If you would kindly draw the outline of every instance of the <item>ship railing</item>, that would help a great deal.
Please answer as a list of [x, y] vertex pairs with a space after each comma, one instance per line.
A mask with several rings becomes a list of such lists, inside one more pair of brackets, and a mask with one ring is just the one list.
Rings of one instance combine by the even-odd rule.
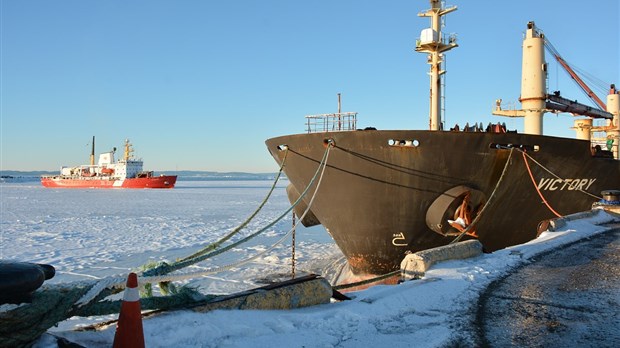
[[424, 46], [454, 46], [457, 44], [458, 38], [456, 33], [450, 33], [446, 38], [442, 33], [438, 33], [433, 31], [429, 28], [424, 31], [421, 38], [416, 39], [416, 49], [420, 49]]
[[351, 131], [356, 130], [357, 122], [357, 112], [345, 112], [343, 113], [336, 113], [312, 115], [305, 116], [306, 120], [306, 129], [307, 133], [325, 132], [346, 131]]
[[[618, 140], [614, 139], [613, 141], [610, 141], [610, 138], [613, 139], [613, 137], [594, 137], [594, 136], [590, 139], [592, 150], [597, 148], [612, 155], [615, 154], [619, 154], [620, 144], [618, 144]], [[620, 159], [615, 157], [613, 158]]]

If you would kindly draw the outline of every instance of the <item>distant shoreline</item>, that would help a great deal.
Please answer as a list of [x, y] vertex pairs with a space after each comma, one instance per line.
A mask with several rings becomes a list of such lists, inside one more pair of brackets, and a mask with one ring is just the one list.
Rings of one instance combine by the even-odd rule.
[[[277, 173], [262, 173], [240, 172], [227, 172], [205, 171], [177, 170], [159, 171], [155, 170], [155, 174], [163, 174], [176, 175], [180, 177], [264, 177], [277, 175]], [[0, 177], [38, 177], [42, 175], [55, 175], [59, 173], [58, 171], [28, 171], [6, 170], [0, 170]]]
[[[179, 181], [223, 181], [244, 180], [249, 181], [274, 180], [277, 174], [278, 173], [255, 173], [233, 172], [190, 171], [180, 171], [160, 172], [156, 171], [155, 174], [158, 175], [164, 173], [175, 175], [177, 175]], [[59, 172], [37, 171], [0, 171], [0, 182], [26, 182], [39, 181], [42, 175], [55, 175]], [[285, 175], [281, 178], [286, 180]]]

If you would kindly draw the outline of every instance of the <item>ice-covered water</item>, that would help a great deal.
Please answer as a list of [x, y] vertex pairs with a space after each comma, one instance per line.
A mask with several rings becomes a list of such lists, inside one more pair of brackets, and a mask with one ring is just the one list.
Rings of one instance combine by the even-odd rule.
[[[179, 181], [173, 190], [44, 189], [37, 181], [0, 183], [1, 214], [0, 259], [52, 264], [58, 273], [50, 282], [66, 282], [124, 274], [151, 262], [170, 261], [189, 255], [206, 245], [215, 241], [236, 227], [253, 213], [266, 196], [273, 182], [266, 180], [239, 181], [233, 180], [201, 181]], [[255, 285], [257, 280], [268, 273], [291, 273], [291, 238], [270, 252], [248, 264], [224, 273], [192, 280], [191, 285], [199, 285], [203, 292], [220, 294], [244, 290]], [[298, 271], [320, 272], [327, 262], [342, 257], [331, 238], [322, 227], [305, 228], [299, 225], [296, 231], [296, 255]], [[192, 267], [192, 271], [224, 265], [250, 257], [272, 245], [292, 227], [291, 213], [258, 237], [226, 253]], [[285, 193], [286, 181], [280, 181], [270, 199], [261, 211], [239, 235], [230, 241], [235, 241], [257, 231], [279, 217], [290, 205]]]
[[[605, 232], [600, 223], [619, 220], [601, 212], [593, 217], [568, 222], [560, 231], [543, 233], [536, 240], [475, 258], [442, 262], [430, 268], [422, 280], [405, 282], [394, 286], [381, 285], [350, 294], [353, 300], [293, 310], [218, 310], [206, 313], [176, 311], [144, 320], [144, 337], [148, 347], [356, 347], [364, 346], [423, 347], [475, 346], [479, 334], [476, 316], [477, 299], [490, 283], [542, 253]], [[45, 189], [36, 182], [0, 182], [0, 258], [53, 264], [59, 272], [52, 282], [92, 279], [127, 273], [151, 261], [169, 260], [188, 255], [225, 234], [251, 214], [268, 192], [271, 181], [181, 181], [174, 190], [65, 190]], [[230, 293], [254, 287], [268, 274], [290, 272], [290, 241], [250, 263], [223, 273], [192, 280], [203, 293]], [[328, 272], [342, 260], [340, 252], [321, 226], [297, 231], [297, 255], [301, 269], [317, 273]], [[99, 331], [74, 331], [74, 327], [117, 318], [111, 315], [104, 317], [73, 317], [48, 330], [33, 346], [39, 348], [57, 348], [56, 335], [87, 347], [110, 347], [114, 338], [115, 325]], [[267, 248], [290, 228], [292, 218], [288, 216], [261, 236], [221, 256], [195, 266], [192, 270], [210, 268], [250, 257]], [[279, 184], [268, 204], [239, 238], [254, 232], [280, 215], [288, 206], [284, 182]], [[14, 305], [1, 305], [0, 311], [10, 311]]]

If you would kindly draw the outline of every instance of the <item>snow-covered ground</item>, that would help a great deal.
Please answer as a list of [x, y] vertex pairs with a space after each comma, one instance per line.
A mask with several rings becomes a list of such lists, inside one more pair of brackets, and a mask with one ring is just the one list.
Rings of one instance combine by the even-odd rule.
[[[44, 189], [35, 182], [0, 183], [1, 222], [0, 259], [53, 264], [58, 274], [50, 282], [61, 283], [123, 275], [151, 261], [171, 260], [188, 255], [231, 230], [251, 214], [268, 192], [271, 181], [180, 181], [174, 190], [64, 190]], [[399, 347], [419, 346], [428, 347], [444, 346], [456, 342], [470, 342], [468, 330], [473, 325], [476, 302], [480, 293], [492, 281], [540, 253], [604, 231], [598, 224], [614, 219], [602, 211], [594, 217], [572, 221], [558, 231], [543, 233], [538, 239], [525, 244], [472, 259], [446, 262], [435, 265], [422, 279], [391, 286], [378, 286], [349, 294], [353, 300], [288, 311], [243, 311], [221, 310], [204, 313], [180, 311], [144, 320], [145, 343], [150, 347], [356, 347], [360, 346]], [[290, 272], [291, 249], [289, 241], [249, 264], [223, 273], [190, 281], [204, 293], [220, 294], [236, 292], [263, 285], [257, 282], [267, 274]], [[341, 254], [323, 228], [298, 228], [296, 251], [299, 269], [323, 274], [332, 272], [335, 265], [342, 261]], [[262, 235], [228, 253], [195, 266], [193, 270], [209, 268], [249, 257], [269, 247], [290, 229], [291, 220], [289, 216]], [[114, 338], [115, 326], [96, 332], [75, 332], [73, 327], [116, 317], [71, 318], [48, 332], [88, 347], [109, 347]], [[246, 236], [272, 221], [288, 208], [284, 182], [279, 185], [270, 201], [239, 238]], [[44, 334], [35, 347], [56, 347], [55, 338]]]

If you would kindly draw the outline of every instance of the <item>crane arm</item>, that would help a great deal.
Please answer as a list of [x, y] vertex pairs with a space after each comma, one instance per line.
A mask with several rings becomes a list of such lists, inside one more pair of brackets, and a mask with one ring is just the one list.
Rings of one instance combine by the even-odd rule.
[[571, 77], [580, 87], [588, 96], [589, 98], [603, 110], [606, 110], [606, 105], [587, 85], [575, 72], [566, 62], [560, 55], [559, 53], [548, 40], [545, 36], [544, 45], [554, 57], [558, 62], [567, 72]]

